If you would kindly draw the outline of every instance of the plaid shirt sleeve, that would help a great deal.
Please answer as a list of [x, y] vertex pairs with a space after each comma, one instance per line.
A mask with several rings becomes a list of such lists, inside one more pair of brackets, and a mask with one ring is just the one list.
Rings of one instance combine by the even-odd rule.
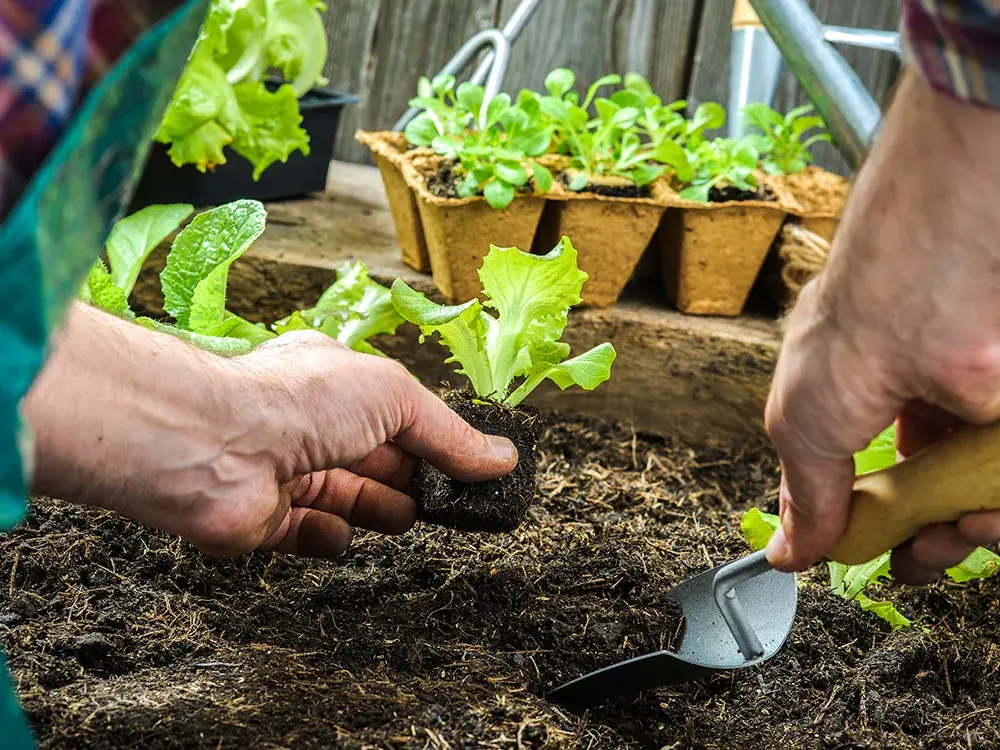
[[180, 0], [0, 0], [0, 224], [66, 126], [83, 94], [142, 32], [180, 4]]
[[959, 100], [987, 107], [1000, 108], [1000, 0], [903, 0], [903, 28], [906, 60], [911, 66], [918, 70], [934, 89]]

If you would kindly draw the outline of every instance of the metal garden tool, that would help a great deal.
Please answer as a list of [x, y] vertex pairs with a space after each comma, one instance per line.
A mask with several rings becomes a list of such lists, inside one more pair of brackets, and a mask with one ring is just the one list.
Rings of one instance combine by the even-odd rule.
[[836, 145], [853, 168], [859, 166], [881, 121], [880, 109], [855, 72], [834, 48], [833, 44], [855, 46], [900, 53], [899, 35], [895, 32], [822, 25], [804, 0], [737, 0], [733, 12], [729, 109], [728, 118], [730, 137], [738, 138], [747, 131], [740, 117], [743, 106], [751, 102], [772, 104], [782, 64], [787, 65], [823, 117]]
[[[484, 97], [480, 113], [480, 122], [482, 122], [489, 102], [500, 92], [509, 62], [510, 46], [517, 38], [538, 7], [540, 0], [521, 0], [502, 30], [490, 29], [479, 32], [466, 41], [440, 71], [439, 75], [444, 74], [456, 75], [462, 71], [484, 47], [491, 47], [471, 77], [470, 82], [479, 85], [484, 84]], [[402, 131], [409, 122], [421, 111], [417, 108], [411, 106], [393, 126], [393, 131]]]
[[[693, 680], [716, 673], [759, 665], [779, 652], [791, 629], [797, 606], [796, 576], [773, 571], [761, 551], [690, 578], [667, 593], [682, 609], [685, 620], [681, 639], [676, 651], [662, 651], [613, 664], [558, 687], [548, 695], [552, 701], [581, 707], [647, 689]], [[971, 511], [1000, 509], [1000, 423], [982, 427], [964, 427], [940, 442], [889, 469], [860, 477], [855, 482], [848, 528], [830, 557], [845, 564], [862, 564], [901, 544], [929, 523], [950, 522]]]

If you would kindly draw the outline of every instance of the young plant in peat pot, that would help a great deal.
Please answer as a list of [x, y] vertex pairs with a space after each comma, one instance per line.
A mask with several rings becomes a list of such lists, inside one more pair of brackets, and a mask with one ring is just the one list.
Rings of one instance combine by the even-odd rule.
[[761, 132], [749, 137], [761, 156], [763, 170], [773, 177], [772, 182], [780, 184], [801, 208], [796, 214], [802, 226], [826, 240], [831, 241], [846, 203], [850, 183], [846, 178], [813, 165], [813, 158], [810, 149], [814, 144], [831, 141], [828, 132], [814, 132], [824, 127], [823, 119], [814, 114], [811, 104], [796, 108], [783, 116], [766, 105], [753, 103], [745, 106], [742, 113], [746, 122]]
[[446, 394], [445, 401], [477, 429], [509, 438], [516, 445], [520, 459], [513, 473], [501, 479], [478, 483], [454, 481], [427, 463], [419, 463], [411, 490], [423, 521], [468, 531], [505, 532], [518, 527], [535, 496], [536, 444], [542, 431], [537, 411], [521, 403], [546, 378], [563, 390], [575, 384], [590, 391], [608, 379], [616, 353], [609, 342], [571, 358], [569, 345], [560, 340], [567, 324], [569, 308], [581, 302], [580, 292], [588, 276], [577, 267], [577, 251], [565, 237], [547, 255], [533, 255], [514, 248], [491, 247], [479, 272], [484, 302], [474, 299], [457, 306], [439, 306], [397, 279], [392, 286], [392, 301], [400, 316], [419, 327], [423, 338], [437, 332], [440, 342], [452, 352], [448, 362], [457, 362], [470, 387]]
[[695, 314], [735, 316], [740, 314], [775, 237], [794, 203], [779, 185], [764, 181], [765, 176], [757, 167], [761, 157], [749, 136], [738, 140], [722, 137], [687, 145], [693, 168], [691, 177], [687, 181], [677, 180], [680, 190], [676, 207], [667, 212], [657, 234], [660, 250], [664, 283], [667, 294], [682, 312]]
[[[501, 93], [488, 103], [480, 126], [455, 135], [437, 135], [431, 142], [433, 153], [414, 153], [403, 163], [403, 172], [409, 186], [415, 193], [435, 283], [446, 300], [453, 303], [479, 294], [479, 285], [476, 270], [494, 239], [510, 246], [531, 247], [545, 204], [544, 195], [552, 186], [552, 173], [536, 159], [548, 150], [551, 140], [550, 130], [534, 111], [512, 102], [508, 95]], [[482, 87], [463, 83], [459, 96], [473, 112], [482, 108], [484, 93]]]
[[[639, 75], [628, 74], [631, 85], [605, 98], [596, 96], [601, 87], [622, 83], [619, 75], [607, 75], [590, 85], [582, 101], [574, 90], [575, 74], [569, 69], [555, 69], [544, 79], [548, 96], [533, 95], [541, 111], [549, 120], [556, 139], [556, 154], [551, 163], [559, 169], [557, 189], [553, 191], [536, 238], [536, 247], [549, 247], [562, 236], [572, 236], [580, 245], [581, 267], [591, 275], [583, 303], [600, 308], [615, 303], [654, 234], [667, 205], [669, 189], [661, 178], [671, 170], [685, 178], [690, 177], [686, 153], [668, 137], [655, 142], [640, 137], [639, 121], [659, 118], [672, 121], [679, 117], [673, 104], [665, 106], [647, 87], [640, 90]], [[593, 106], [597, 116], [592, 118], [588, 109]], [[521, 98], [532, 100], [529, 91]]]
[[406, 125], [404, 132], [384, 131], [358, 131], [354, 138], [370, 149], [383, 181], [402, 253], [403, 262], [419, 272], [431, 272], [431, 265], [415, 195], [407, 183], [402, 170], [402, 160], [413, 149], [430, 149], [436, 138], [462, 136], [476, 115], [467, 105], [477, 98], [470, 84], [461, 84], [456, 88], [456, 78], [451, 75], [437, 75], [432, 80], [422, 76], [418, 81], [417, 94], [408, 104], [424, 110]]

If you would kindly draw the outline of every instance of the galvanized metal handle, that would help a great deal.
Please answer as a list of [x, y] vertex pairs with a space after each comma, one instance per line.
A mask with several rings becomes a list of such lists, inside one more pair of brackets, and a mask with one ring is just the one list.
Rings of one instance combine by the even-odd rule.
[[[478, 85], [485, 84], [483, 101], [478, 120], [480, 127], [485, 127], [485, 115], [490, 101], [500, 92], [509, 62], [510, 48], [540, 4], [540, 0], [522, 0], [514, 11], [501, 31], [494, 29], [484, 30], [471, 37], [456, 53], [441, 70], [439, 74], [457, 75], [483, 47], [488, 45], [494, 47], [486, 55], [470, 79], [471, 83]], [[410, 107], [393, 127], [393, 131], [401, 131], [420, 111], [417, 107]]]
[[[489, 29], [477, 33], [464, 44], [440, 71], [439, 75], [454, 75], [460, 72], [484, 46], [492, 46], [494, 57], [486, 80], [484, 97], [478, 119], [480, 127], [485, 127], [485, 118], [488, 105], [492, 98], [500, 91], [509, 61], [510, 43], [500, 30]], [[394, 126], [392, 130], [401, 131], [420, 111], [417, 107], [410, 107]]]
[[766, 551], [762, 550], [723, 566], [715, 575], [712, 586], [714, 599], [745, 660], [749, 662], [764, 655], [764, 649], [757, 635], [749, 621], [737, 593], [736, 587], [745, 581], [765, 573], [772, 569], [766, 558]]
[[750, 0], [752, 6], [780, 52], [783, 59], [823, 118], [835, 144], [854, 168], [860, 166], [881, 123], [882, 115], [880, 108], [854, 71], [833, 47], [824, 41], [824, 28], [804, 0]]

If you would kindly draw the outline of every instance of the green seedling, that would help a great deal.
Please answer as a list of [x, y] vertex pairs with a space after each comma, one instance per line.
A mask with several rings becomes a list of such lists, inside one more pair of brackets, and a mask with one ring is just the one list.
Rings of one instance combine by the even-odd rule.
[[710, 141], [702, 141], [694, 152], [693, 176], [689, 185], [681, 190], [680, 197], [687, 200], [702, 202], [709, 202], [712, 189], [731, 187], [751, 193], [757, 191], [757, 183], [753, 173], [759, 161], [758, 153], [749, 140], [743, 139], [716, 138]]
[[796, 108], [783, 116], [767, 105], [754, 103], [745, 106], [742, 111], [743, 120], [762, 131], [758, 135], [748, 136], [760, 155], [764, 171], [774, 175], [788, 175], [801, 171], [814, 160], [809, 148], [819, 142], [828, 142], [832, 139], [828, 133], [822, 132], [806, 137], [809, 131], [825, 127], [822, 118], [811, 113], [815, 110], [810, 104]]
[[456, 362], [480, 399], [516, 406], [547, 378], [563, 389], [576, 385], [591, 391], [609, 378], [616, 351], [609, 342], [570, 359], [570, 346], [561, 341], [570, 308], [581, 302], [580, 291], [588, 276], [577, 267], [577, 253], [568, 238], [563, 238], [557, 247], [545, 255], [533, 255], [514, 248], [491, 247], [479, 272], [486, 303], [475, 300], [456, 306], [439, 306], [398, 279], [392, 285], [392, 302], [403, 319], [419, 326], [423, 338], [437, 332], [440, 342], [452, 352], [447, 362]]

